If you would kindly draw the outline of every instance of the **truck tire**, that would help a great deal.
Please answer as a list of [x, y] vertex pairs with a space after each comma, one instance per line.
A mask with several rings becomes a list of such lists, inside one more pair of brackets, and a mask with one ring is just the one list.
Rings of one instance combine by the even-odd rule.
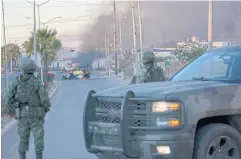
[[241, 133], [241, 115], [232, 115], [234, 116], [229, 116], [229, 118], [228, 118], [231, 125], [234, 127]]
[[241, 135], [237, 130], [230, 126], [225, 124], [210, 124], [208, 125], [203, 127], [198, 130], [196, 136], [195, 141], [195, 145], [194, 150], [193, 159], [219, 159], [227, 157], [234, 157], [231, 159], [240, 159], [241, 157]]

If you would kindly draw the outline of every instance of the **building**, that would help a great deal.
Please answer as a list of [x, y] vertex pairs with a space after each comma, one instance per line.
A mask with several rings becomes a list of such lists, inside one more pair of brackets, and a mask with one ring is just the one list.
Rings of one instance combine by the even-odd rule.
[[166, 57], [171, 55], [171, 52], [175, 50], [175, 48], [153, 48], [154, 53], [156, 57]]
[[231, 43], [228, 42], [213, 42], [213, 47], [215, 48], [219, 48], [227, 46]]
[[[182, 41], [177, 43], [177, 47], [179, 47], [183, 46], [188, 42], [194, 42], [200, 44], [204, 46], [208, 46], [208, 41], [204, 40], [200, 40], [200, 38], [195, 36], [189, 38], [187, 38], [186, 41]], [[224, 47], [230, 45], [230, 43], [228, 42], [222, 42], [218, 41], [220, 42], [213, 42], [213, 47], [216, 48]]]

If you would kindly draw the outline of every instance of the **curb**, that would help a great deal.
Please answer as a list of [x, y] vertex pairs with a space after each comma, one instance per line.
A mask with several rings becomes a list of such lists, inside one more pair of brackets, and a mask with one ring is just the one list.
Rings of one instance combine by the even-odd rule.
[[119, 80], [119, 81], [124, 83], [128, 84], [132, 81], [127, 80], [123, 80], [121, 77], [120, 79], [117, 75], [116, 79]]
[[[5, 136], [8, 132], [9, 130], [13, 128], [13, 125], [14, 127], [17, 123], [17, 120], [13, 119], [10, 120], [13, 120], [9, 122], [1, 131], [1, 137]], [[50, 96], [51, 99], [52, 97], [58, 89], [62, 81], [60, 81], [56, 88], [54, 90], [49, 96]]]
[[62, 82], [61, 80], [59, 83], [52, 93], [51, 95], [50, 93], [50, 98], [52, 98], [52, 97], [58, 89], [60, 85]]
[[104, 75], [104, 77], [121, 77], [121, 75], [109, 75], [111, 76], [107, 75]]
[[13, 120], [9, 122], [1, 131], [1, 137], [5, 136], [5, 134], [7, 134], [9, 130], [13, 128], [13, 125], [14, 127], [17, 123], [17, 120], [13, 119], [10, 120]]

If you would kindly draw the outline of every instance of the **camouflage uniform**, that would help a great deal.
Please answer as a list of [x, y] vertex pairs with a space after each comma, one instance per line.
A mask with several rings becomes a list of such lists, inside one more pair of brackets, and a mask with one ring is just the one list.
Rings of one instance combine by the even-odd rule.
[[144, 52], [142, 60], [143, 63], [142, 64], [138, 70], [136, 75], [132, 78], [131, 84], [144, 83], [152, 82], [165, 81], [166, 78], [165, 77], [164, 72], [162, 68], [155, 65], [155, 61], [156, 59], [154, 53], [151, 51], [147, 51], [145, 52]]
[[20, 159], [26, 159], [26, 152], [29, 148], [30, 131], [32, 131], [34, 138], [35, 147], [36, 153], [36, 159], [42, 159], [42, 153], [44, 149], [44, 124], [45, 120], [44, 119], [46, 114], [49, 110], [51, 105], [50, 100], [46, 91], [40, 79], [34, 76], [34, 72], [36, 71], [36, 66], [33, 60], [27, 59], [22, 62], [21, 66], [21, 70], [23, 74], [17, 77], [15, 81], [10, 86], [5, 98], [5, 113], [12, 115], [15, 115], [18, 120], [18, 130], [20, 138], [19, 149]]

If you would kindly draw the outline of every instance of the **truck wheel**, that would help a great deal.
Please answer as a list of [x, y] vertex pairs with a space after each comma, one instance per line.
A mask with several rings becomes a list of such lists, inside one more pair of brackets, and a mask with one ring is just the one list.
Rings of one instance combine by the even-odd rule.
[[237, 130], [230, 126], [225, 124], [210, 124], [208, 125], [203, 127], [199, 129], [196, 135], [194, 152], [193, 159], [232, 159], [240, 159], [241, 155], [241, 135]]
[[231, 116], [228, 118], [230, 123], [231, 123], [232, 127], [233, 125], [241, 134], [241, 121], [240, 123], [241, 119], [241, 115], [235, 115]]

